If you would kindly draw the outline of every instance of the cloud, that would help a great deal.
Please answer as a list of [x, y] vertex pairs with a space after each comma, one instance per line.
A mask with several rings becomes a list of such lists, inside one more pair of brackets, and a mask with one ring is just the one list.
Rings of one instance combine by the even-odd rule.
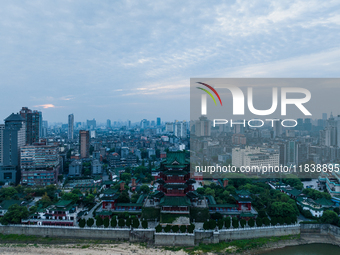
[[[158, 116], [165, 116], [170, 119], [189, 119], [188, 99], [189, 95], [189, 78], [197, 77], [338, 77], [340, 28], [339, 1], [326, 1], [320, 0], [302, 1], [298, 0], [276, 1], [257, 0], [246, 2], [238, 0], [221, 2], [217, 1], [208, 2], [201, 0], [183, 2], [167, 1], [160, 3], [150, 0], [132, 1], [122, 1], [114, 5], [109, 0], [95, 1], [52, 1], [28, 0], [17, 3], [7, 0], [1, 2], [0, 15], [0, 84], [2, 91], [0, 98], [4, 115], [17, 107], [18, 102], [23, 105], [42, 105], [46, 101], [58, 106], [61, 100], [65, 107], [60, 107], [50, 115], [47, 111], [44, 118], [53, 121], [67, 121], [67, 116], [71, 111], [80, 122], [94, 117], [100, 120], [106, 120], [115, 108], [114, 118], [138, 120]], [[133, 104], [119, 107], [127, 101], [142, 103], [138, 107], [139, 112], [154, 112], [145, 116], [138, 114]], [[100, 111], [94, 109], [97, 104], [103, 106]], [[14, 94], [17, 100], [12, 100]]]
[[60, 100], [67, 101], [75, 99], [76, 98], [71, 95], [68, 96], [64, 96], [60, 98]]
[[44, 104], [42, 105], [37, 105], [33, 107], [39, 107], [40, 108], [41, 107], [45, 109], [52, 108], [53, 108], [57, 107], [52, 104]]

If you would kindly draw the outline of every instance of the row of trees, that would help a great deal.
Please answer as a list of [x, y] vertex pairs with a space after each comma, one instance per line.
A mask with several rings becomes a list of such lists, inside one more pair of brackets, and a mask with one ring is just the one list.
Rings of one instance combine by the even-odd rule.
[[238, 227], [244, 228], [247, 224], [249, 228], [250, 227], [254, 227], [256, 223], [256, 227], [269, 226], [269, 225], [276, 226], [277, 224], [281, 225], [288, 224], [286, 225], [292, 224], [297, 222], [297, 217], [295, 216], [287, 216], [285, 217], [271, 217], [271, 220], [267, 217], [262, 217], [264, 218], [258, 217], [255, 221], [252, 217], [247, 221], [244, 219], [240, 219], [240, 220], [236, 217], [231, 218], [229, 217], [217, 220], [208, 220], [204, 222], [203, 227], [205, 230], [214, 229], [217, 227], [220, 229], [226, 228], [227, 229], [231, 228], [231, 226], [234, 228], [240, 228]]
[[[97, 227], [105, 226], [103, 227], [107, 228], [110, 226], [114, 228], [118, 227], [117, 226], [121, 228], [127, 226], [125, 227], [130, 227], [137, 228], [140, 226], [140, 222], [138, 218], [134, 216], [130, 217], [126, 219], [122, 218], [120, 218], [117, 220], [116, 216], [113, 216], [110, 221], [109, 217], [105, 217], [103, 220], [101, 217], [97, 216], [95, 219], [91, 218], [90, 217], [87, 221], [84, 219], [80, 219], [79, 222], [79, 227], [83, 228], [86, 224], [88, 227], [92, 227], [95, 223]], [[144, 229], [148, 228], [148, 224], [147, 220], [142, 220], [141, 224]]]
[[171, 225], [167, 225], [163, 228], [161, 225], [157, 225], [155, 229], [157, 233], [158, 232], [162, 232], [163, 230], [167, 233], [171, 231], [174, 233], [176, 233], [180, 231], [182, 233], [187, 233], [185, 232], [193, 233], [194, 229], [195, 229], [195, 225], [193, 224], [189, 225]]

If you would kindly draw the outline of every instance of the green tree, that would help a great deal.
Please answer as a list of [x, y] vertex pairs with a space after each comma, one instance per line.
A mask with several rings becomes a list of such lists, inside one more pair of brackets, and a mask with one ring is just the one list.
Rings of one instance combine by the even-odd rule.
[[53, 202], [52, 202], [50, 197], [46, 194], [48, 193], [46, 191], [45, 193], [42, 197], [38, 202], [38, 203], [42, 205], [43, 208], [45, 208], [53, 204]]
[[243, 229], [246, 224], [246, 220], [245, 219], [241, 219], [240, 222], [241, 227], [242, 227]]
[[179, 226], [177, 225], [173, 225], [172, 227], [172, 231], [175, 233], [177, 233], [179, 230]]
[[338, 221], [339, 221], [339, 217], [338, 216], [335, 212], [330, 210], [326, 210], [325, 212], [324, 210], [322, 217], [321, 215], [320, 221], [323, 223], [337, 225]]
[[235, 217], [233, 217], [232, 220], [232, 224], [233, 228], [238, 228], [239, 226], [239, 222], [237, 218]]
[[139, 194], [135, 193], [136, 194], [132, 194], [131, 199], [131, 203], [136, 203], [138, 199], [140, 196]]
[[224, 223], [223, 219], [219, 219], [217, 223], [218, 228], [221, 229], [223, 228]]
[[110, 224], [110, 220], [109, 217], [105, 217], [103, 221], [103, 224], [105, 228], [108, 228]]
[[79, 201], [79, 197], [78, 194], [70, 193], [65, 193], [62, 195], [62, 199], [65, 200], [71, 200], [75, 203], [77, 203]]
[[250, 218], [248, 221], [248, 226], [250, 227], [254, 227], [255, 226], [255, 222], [253, 218]]
[[117, 225], [117, 221], [115, 216], [111, 218], [111, 222], [110, 223], [111, 227], [115, 228]]
[[135, 217], [134, 219], [133, 217], [132, 224], [133, 229], [134, 228], [138, 228], [140, 224], [140, 223], [137, 217]]
[[267, 217], [266, 213], [264, 209], [262, 209], [258, 211], [258, 217], [262, 218]]
[[129, 195], [127, 191], [123, 191], [117, 199], [117, 203], [129, 203], [130, 201]]
[[278, 222], [276, 217], [271, 217], [271, 224], [272, 226], [276, 226]]
[[129, 227], [131, 226], [131, 218], [127, 218], [126, 221], [126, 226]]
[[265, 226], [269, 226], [270, 225], [270, 221], [268, 217], [266, 217], [262, 219], [262, 221]]
[[148, 227], [148, 221], [147, 220], [143, 220], [142, 223], [142, 227], [145, 229], [149, 228]]
[[180, 231], [183, 233], [185, 233], [187, 230], [187, 226], [185, 225], [181, 225], [180, 227]]
[[205, 193], [205, 188], [201, 187], [197, 188], [196, 192], [201, 195], [204, 195]]
[[224, 224], [225, 228], [229, 229], [231, 225], [230, 221], [231, 223], [231, 221], [230, 217], [226, 217], [225, 219], [224, 217]]
[[294, 225], [297, 221], [297, 217], [292, 215], [291, 217], [290, 215], [291, 221]]
[[215, 190], [212, 189], [208, 187], [208, 188], [205, 189], [205, 195], [208, 195], [206, 196], [210, 195], [214, 197], [215, 197]]
[[299, 215], [299, 213], [298, 209], [295, 205], [295, 202], [293, 200], [294, 205], [290, 202], [273, 202], [270, 206], [268, 211], [270, 216], [280, 217], [284, 217], [287, 215]]
[[120, 179], [121, 180], [127, 183], [130, 183], [131, 179], [131, 174], [129, 173], [122, 173]]
[[31, 206], [29, 209], [29, 213], [32, 214], [36, 212], [37, 210], [37, 206]]
[[162, 232], [162, 226], [161, 225], [157, 225], [155, 228], [155, 229], [157, 233]]
[[288, 225], [289, 225], [293, 222], [291, 222], [291, 218], [288, 216], [284, 218], [284, 222]]
[[90, 203], [94, 203], [95, 199], [95, 196], [92, 194], [90, 194], [86, 196], [84, 200], [85, 203], [89, 204]]
[[5, 188], [1, 188], [0, 191], [0, 198], [3, 200], [9, 200], [13, 198], [14, 196], [14, 195], [18, 194], [18, 192], [15, 188], [11, 187], [7, 187]]
[[97, 216], [96, 219], [96, 226], [99, 227], [103, 225], [103, 219], [101, 217]]
[[125, 220], [121, 218], [118, 220], [118, 226], [122, 228], [123, 227], [125, 226]]
[[166, 233], [170, 232], [171, 228], [171, 226], [170, 225], [166, 225], [166, 228], [165, 226], [164, 230]]
[[215, 229], [216, 227], [216, 221], [214, 220], [209, 220], [209, 229]]
[[263, 224], [262, 219], [258, 217], [256, 220], [256, 225], [257, 227], [261, 227]]
[[218, 220], [223, 218], [223, 215], [221, 213], [217, 212], [213, 214], [212, 213], [211, 218], [214, 220]]
[[14, 204], [10, 206], [4, 216], [0, 219], [0, 223], [4, 225], [13, 224], [20, 224], [22, 219], [26, 219], [28, 217], [29, 213], [26, 207], [15, 204]]
[[92, 227], [94, 223], [94, 219], [93, 218], [89, 218], [87, 221], [87, 225], [88, 227]]
[[203, 229], [206, 230], [210, 229], [210, 226], [208, 221], [205, 221], [203, 224]]
[[188, 227], [188, 231], [189, 233], [193, 233], [194, 229], [195, 229], [195, 225], [194, 224], [190, 224]]
[[284, 223], [284, 218], [282, 217], [278, 217], [277, 220], [280, 225], [283, 225]]
[[86, 220], [84, 219], [80, 219], [79, 222], [79, 227], [84, 228], [86, 223]]
[[144, 184], [140, 186], [139, 191], [140, 192], [144, 194], [149, 194], [150, 190], [149, 186], [145, 184]]

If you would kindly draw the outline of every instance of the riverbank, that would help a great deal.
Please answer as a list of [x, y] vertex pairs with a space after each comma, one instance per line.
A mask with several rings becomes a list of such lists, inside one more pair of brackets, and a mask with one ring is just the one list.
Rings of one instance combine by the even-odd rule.
[[0, 244], [0, 254], [5, 255], [12, 255], [16, 254], [29, 255], [45, 254], [62, 255], [76, 255], [81, 254], [102, 255], [117, 254], [124, 255], [128, 255], [132, 254], [139, 255], [149, 254], [162, 255], [164, 254], [169, 255], [184, 255], [188, 253], [181, 251], [164, 251], [163, 249], [155, 248], [147, 248], [137, 244], [121, 243], [119, 244], [88, 244], [90, 245], [82, 244], [56, 245], [44, 244]]
[[122, 242], [110, 240], [97, 240], [77, 239], [55, 238], [41, 237], [33, 236], [15, 235], [0, 235], [0, 254], [25, 254], [29, 255], [34, 254], [92, 254], [96, 255], [103, 254], [164, 254], [172, 255], [197, 254], [204, 254], [208, 253], [212, 254], [225, 253], [232, 254], [246, 252], [243, 254], [249, 254], [248, 251], [252, 252], [253, 255], [256, 250], [261, 251], [263, 248], [276, 247], [270, 244], [282, 241], [289, 243], [300, 237], [298, 236], [290, 236], [263, 238], [236, 240], [228, 242], [224, 242], [213, 244], [203, 244], [193, 247], [157, 247], [151, 244]]
[[[197, 246], [187, 247], [159, 247], [155, 246], [151, 243], [131, 243], [127, 241], [79, 239], [72, 239], [56, 237], [45, 237], [10, 234], [8, 235], [0, 234], [0, 254], [23, 254], [27, 255], [40, 254], [91, 254], [95, 255], [106, 254], [164, 254], [173, 255], [196, 254], [262, 254], [270, 251], [292, 246], [296, 246], [319, 243], [335, 245], [340, 246], [340, 240], [327, 232], [321, 233], [321, 227], [316, 229], [314, 228], [304, 231], [299, 235], [292, 235], [276, 237], [265, 237], [249, 239], [236, 240], [211, 244], [201, 244]], [[329, 226], [323, 226], [327, 230]]]

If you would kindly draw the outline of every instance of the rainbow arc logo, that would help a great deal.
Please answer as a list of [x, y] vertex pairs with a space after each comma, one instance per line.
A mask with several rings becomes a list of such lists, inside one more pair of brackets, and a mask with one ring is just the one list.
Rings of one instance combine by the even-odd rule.
[[[214, 92], [214, 93], [217, 97], [218, 98], [221, 105], [222, 107], [222, 102], [220, 97], [216, 90], [211, 86], [205, 83], [199, 82], [197, 82], [197, 83], [207, 87], [208, 88], [213, 92]], [[216, 105], [217, 105], [216, 101], [213, 95], [209, 90], [199, 87], [196, 88], [204, 91], [213, 99], [213, 100], [215, 104]]]

